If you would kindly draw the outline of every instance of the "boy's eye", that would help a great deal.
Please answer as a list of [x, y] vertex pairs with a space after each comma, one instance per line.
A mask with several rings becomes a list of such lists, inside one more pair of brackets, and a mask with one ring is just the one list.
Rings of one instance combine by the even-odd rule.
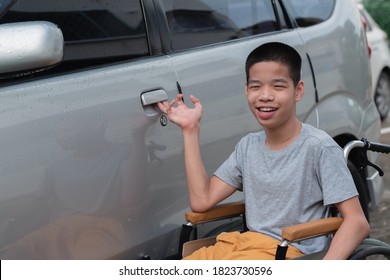
[[274, 88], [279, 89], [284, 89], [287, 87], [285, 85], [281, 84], [278, 84], [274, 85]]

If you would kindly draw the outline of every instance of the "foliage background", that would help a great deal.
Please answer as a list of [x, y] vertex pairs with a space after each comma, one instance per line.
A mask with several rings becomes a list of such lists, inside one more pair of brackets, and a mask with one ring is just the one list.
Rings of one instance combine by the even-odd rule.
[[387, 34], [389, 38], [390, 36], [390, 0], [364, 0], [362, 1], [361, 1], [366, 9], [370, 14], [372, 17]]

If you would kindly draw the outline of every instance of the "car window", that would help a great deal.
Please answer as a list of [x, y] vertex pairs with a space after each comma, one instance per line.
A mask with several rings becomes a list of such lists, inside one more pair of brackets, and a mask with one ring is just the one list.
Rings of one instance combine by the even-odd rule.
[[180, 50], [217, 43], [250, 36], [274, 31], [279, 29], [279, 25], [277, 21], [273, 7], [272, 2], [268, 0], [198, 0], [192, 1], [170, 0], [162, 0], [171, 36], [173, 48], [176, 50]]
[[103, 64], [117, 61], [126, 60], [148, 55], [149, 53], [145, 24], [141, 5], [139, 0], [103, 0], [99, 1], [93, 0], [68, 1], [58, 0], [18, 0], [6, 14], [1, 18], [0, 23], [4, 23], [30, 21], [38, 21], [42, 20], [52, 22], [58, 25], [64, 36], [65, 43], [63, 63], [49, 71], [44, 71], [45, 76], [50, 72], [60, 72]]
[[335, 4], [335, 0], [289, 0], [286, 2], [289, 2], [291, 7], [292, 13], [299, 27], [306, 27], [318, 24], [328, 19], [331, 15]]

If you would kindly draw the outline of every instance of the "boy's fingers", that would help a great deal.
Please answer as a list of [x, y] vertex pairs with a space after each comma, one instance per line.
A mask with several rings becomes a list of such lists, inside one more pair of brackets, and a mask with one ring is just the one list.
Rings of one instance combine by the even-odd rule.
[[191, 100], [194, 104], [200, 101], [199, 100], [199, 99], [192, 95], [190, 95]]
[[157, 104], [159, 108], [163, 113], [167, 113], [167, 107], [166, 109], [167, 103], [168, 102], [164, 101], [162, 102], [158, 102], [158, 104]]
[[183, 100], [183, 96], [185, 95], [181, 94], [177, 94], [176, 99], [177, 104], [179, 105], [183, 103], [184, 103]]
[[167, 109], [169, 109], [178, 101], [175, 100], [173, 100], [168, 104]]
[[201, 104], [199, 99], [192, 95], [190, 95], [190, 98], [195, 107], [201, 107]]

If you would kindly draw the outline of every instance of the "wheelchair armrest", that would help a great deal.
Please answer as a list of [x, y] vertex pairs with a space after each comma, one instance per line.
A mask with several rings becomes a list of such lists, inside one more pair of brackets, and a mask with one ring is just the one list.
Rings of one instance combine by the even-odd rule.
[[209, 210], [205, 212], [200, 213], [196, 212], [185, 212], [185, 218], [187, 222], [191, 222], [194, 225], [206, 222], [237, 216], [245, 213], [245, 206], [244, 202], [232, 202], [220, 204]]
[[282, 239], [290, 242], [294, 241], [298, 241], [332, 233], [336, 231], [340, 226], [344, 218], [336, 217], [332, 217], [330, 218], [326, 218], [318, 220], [308, 222], [288, 227], [282, 229]]

